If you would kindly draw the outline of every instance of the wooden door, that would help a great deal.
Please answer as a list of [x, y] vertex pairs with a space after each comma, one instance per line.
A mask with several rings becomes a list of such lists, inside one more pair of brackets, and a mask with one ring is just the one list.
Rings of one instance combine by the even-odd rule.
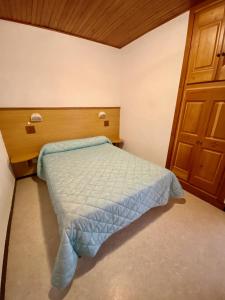
[[225, 35], [224, 33], [224, 37], [222, 49], [220, 54], [219, 55], [219, 62], [216, 76], [216, 80], [225, 80]]
[[197, 149], [193, 163], [193, 168], [191, 173], [189, 182], [194, 185], [211, 194], [216, 194], [219, 185], [222, 179], [223, 174], [225, 169], [225, 87], [223, 88], [215, 88], [209, 91], [209, 94], [211, 99], [207, 101], [207, 105], [204, 118], [205, 122], [204, 130], [198, 141], [197, 145]]
[[179, 122], [179, 127], [175, 147], [172, 158], [171, 168], [174, 173], [181, 179], [187, 181], [189, 180], [190, 175], [192, 168], [193, 160], [196, 155], [198, 146], [198, 142], [204, 131], [205, 115], [207, 111], [207, 103], [210, 99], [209, 94], [205, 91], [198, 91], [194, 92], [189, 90], [184, 93], [184, 97], [182, 103], [182, 108], [180, 117]]
[[188, 69], [187, 83], [193, 83], [211, 81], [215, 80], [217, 69], [219, 62], [220, 57], [217, 56], [221, 53], [224, 31], [224, 19], [225, 5], [223, 1], [222, 3], [215, 5], [209, 7], [203, 10], [197, 11], [194, 16], [195, 16], [191, 46]]

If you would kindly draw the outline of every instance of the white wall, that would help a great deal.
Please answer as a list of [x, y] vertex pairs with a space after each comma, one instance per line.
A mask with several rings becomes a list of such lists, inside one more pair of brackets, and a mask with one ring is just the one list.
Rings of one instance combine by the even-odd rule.
[[2, 139], [1, 132], [0, 133], [0, 282], [1, 280], [2, 265], [3, 259], [6, 233], [8, 222], [9, 215], [11, 206], [14, 186], [15, 180], [10, 170], [9, 165], [8, 157], [6, 151], [5, 146]]
[[120, 54], [118, 49], [82, 39], [52, 31], [16, 23], [0, 20], [0, 40], [1, 44], [0, 51], [0, 107], [11, 107], [22, 106], [26, 107], [37, 106], [116, 106], [120, 105], [120, 76], [118, 58]]
[[126, 149], [144, 158], [152, 161], [163, 166], [165, 166], [175, 107], [185, 45], [188, 22], [188, 13], [185, 13], [148, 33], [122, 49], [121, 54], [122, 54], [121, 61], [123, 73], [122, 75], [121, 92], [121, 136], [124, 140]]

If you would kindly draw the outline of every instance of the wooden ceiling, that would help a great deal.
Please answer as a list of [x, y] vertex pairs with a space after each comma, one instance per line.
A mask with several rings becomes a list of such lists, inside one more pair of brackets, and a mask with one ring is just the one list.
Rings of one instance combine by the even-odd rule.
[[32, 25], [51, 29], [76, 36], [88, 39], [119, 48], [124, 46], [147, 32], [171, 19], [188, 10], [194, 5], [203, 1], [199, 0], [0, 0], [0, 18]]

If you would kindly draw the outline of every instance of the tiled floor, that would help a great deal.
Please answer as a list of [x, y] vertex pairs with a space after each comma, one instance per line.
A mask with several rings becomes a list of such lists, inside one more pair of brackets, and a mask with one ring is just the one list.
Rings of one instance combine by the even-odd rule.
[[9, 250], [9, 254], [6, 287], [6, 300], [44, 300], [50, 299], [93, 300], [183, 300], [225, 300], [225, 213], [197, 198], [187, 192], [184, 200], [171, 201], [167, 206], [153, 209], [125, 229], [112, 236], [102, 247], [95, 258], [80, 258], [75, 278], [68, 290], [61, 291], [51, 288], [50, 279], [58, 242], [57, 221], [52, 209], [45, 183], [34, 177], [17, 181], [16, 195]]

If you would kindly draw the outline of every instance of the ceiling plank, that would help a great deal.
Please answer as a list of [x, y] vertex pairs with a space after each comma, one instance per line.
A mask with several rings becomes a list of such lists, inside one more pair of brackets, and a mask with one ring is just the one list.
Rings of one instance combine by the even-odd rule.
[[149, 31], [171, 19], [188, 10], [194, 5], [204, 1], [200, 0], [128, 0], [62, 0], [0, 0], [0, 18], [32, 25], [51, 29], [81, 37], [119, 48], [124, 46]]

